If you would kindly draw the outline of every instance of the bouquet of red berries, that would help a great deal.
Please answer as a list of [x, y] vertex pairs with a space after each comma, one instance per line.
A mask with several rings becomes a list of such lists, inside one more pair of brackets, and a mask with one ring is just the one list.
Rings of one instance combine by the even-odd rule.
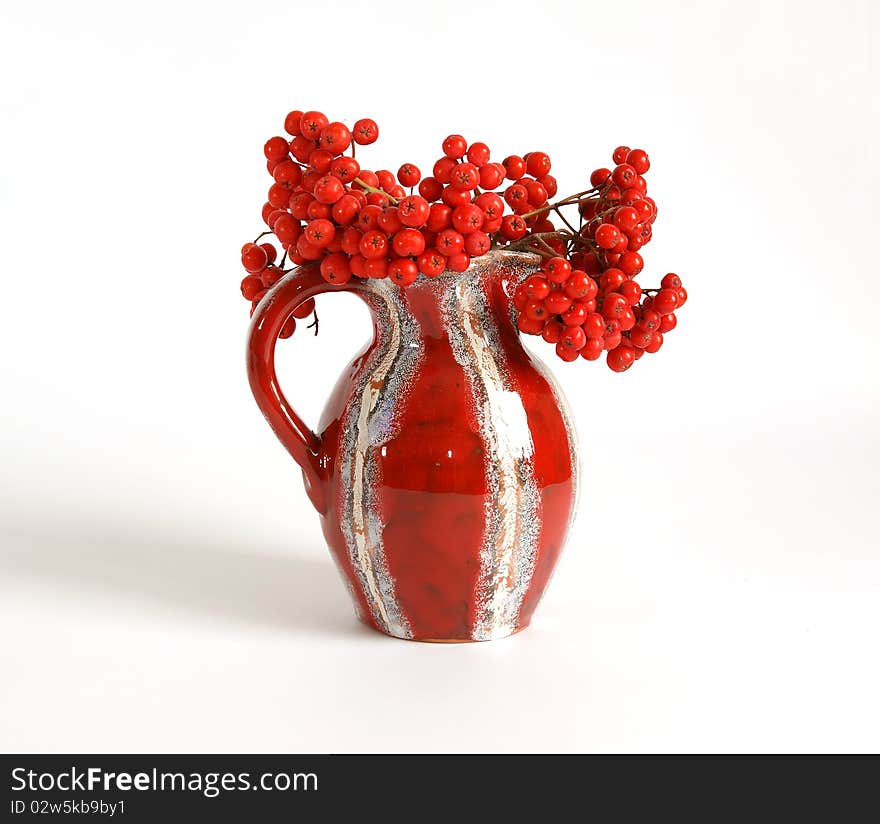
[[[242, 295], [255, 306], [292, 265], [317, 264], [326, 281], [340, 285], [354, 278], [389, 278], [404, 289], [420, 277], [435, 278], [447, 271], [465, 272], [473, 259], [496, 249], [531, 252], [543, 259], [540, 269], [518, 286], [514, 296], [519, 330], [544, 337], [563, 361], [598, 360], [605, 351], [609, 368], [622, 373], [646, 353], [657, 352], [677, 322], [675, 312], [688, 299], [678, 274], [666, 273], [657, 288], [643, 289], [636, 280], [644, 267], [640, 249], [650, 242], [657, 209], [644, 181], [651, 164], [646, 151], [620, 146], [612, 152], [613, 167], [593, 170], [587, 189], [559, 199], [548, 153], [535, 151], [493, 162], [488, 145], [451, 134], [442, 142], [442, 154], [426, 178], [413, 163], [404, 163], [396, 172], [367, 170], [356, 158], [356, 147], [374, 143], [380, 133], [374, 119], [359, 119], [351, 129], [317, 111], [291, 111], [283, 124], [290, 137], [272, 136], [263, 147], [272, 181], [261, 215], [270, 229], [242, 247], [241, 261], [248, 274], [241, 283]], [[282, 338], [292, 335], [298, 318], [308, 318], [315, 310], [311, 299], [298, 308], [281, 331]], [[275, 244], [259, 241], [273, 233], [283, 251], [280, 262]]]

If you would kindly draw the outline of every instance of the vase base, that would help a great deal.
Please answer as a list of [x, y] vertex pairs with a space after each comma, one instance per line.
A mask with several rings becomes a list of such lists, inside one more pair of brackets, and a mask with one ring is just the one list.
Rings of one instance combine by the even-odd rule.
[[517, 634], [524, 630], [529, 626], [529, 622], [520, 625], [515, 628], [508, 631], [504, 631], [489, 638], [416, 638], [393, 634], [380, 629], [371, 623], [360, 619], [365, 626], [382, 635], [399, 640], [430, 644], [475, 644], [495, 640], [501, 640]]

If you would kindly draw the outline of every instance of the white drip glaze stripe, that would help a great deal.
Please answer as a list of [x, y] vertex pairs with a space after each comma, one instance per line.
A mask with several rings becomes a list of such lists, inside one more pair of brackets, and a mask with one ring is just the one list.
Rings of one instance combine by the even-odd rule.
[[416, 342], [420, 338], [415, 320], [401, 303], [396, 285], [374, 284], [369, 297], [373, 309], [376, 313], [380, 339], [370, 359], [360, 371], [360, 386], [346, 412], [342, 474], [345, 493], [342, 497], [343, 512], [340, 519], [351, 562], [375, 621], [386, 633], [403, 638], [412, 638], [412, 630], [400, 607], [384, 553], [377, 489], [379, 469], [373, 457], [373, 448], [389, 440], [395, 433], [397, 424], [394, 414], [398, 400], [417, 371], [423, 353]]
[[[541, 360], [533, 356], [532, 361], [534, 367], [547, 383], [553, 394], [558, 408], [562, 418], [568, 441], [569, 454], [573, 489], [573, 499], [564, 535], [568, 535], [574, 523], [579, 509], [581, 470], [581, 458], [577, 434], [567, 399], [553, 372], [543, 364]], [[518, 312], [511, 301], [509, 312], [510, 321], [515, 327], [517, 320]], [[519, 285], [530, 273], [530, 270], [526, 269], [517, 278], [515, 285]]]
[[526, 413], [519, 394], [510, 389], [502, 348], [498, 345], [497, 328], [486, 302], [484, 278], [459, 281], [443, 305], [455, 358], [464, 368], [475, 397], [475, 411], [486, 447], [486, 468], [489, 494], [486, 509], [486, 526], [480, 555], [481, 567], [475, 596], [477, 607], [472, 637], [476, 640], [486, 640], [508, 636], [518, 628], [519, 609], [533, 574], [537, 552], [539, 500], [532, 459], [534, 449]]

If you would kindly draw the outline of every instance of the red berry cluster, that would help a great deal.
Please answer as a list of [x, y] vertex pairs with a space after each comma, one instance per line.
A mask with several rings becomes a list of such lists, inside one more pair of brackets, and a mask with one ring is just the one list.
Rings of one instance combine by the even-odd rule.
[[[278, 250], [270, 243], [254, 243], [245, 243], [241, 251], [242, 264], [248, 273], [241, 283], [242, 296], [251, 302], [251, 316], [262, 298], [268, 291], [286, 272], [275, 264]], [[285, 323], [279, 336], [286, 339], [292, 335], [296, 327], [296, 319], [305, 318], [314, 313], [315, 305], [313, 299], [309, 299], [299, 306]], [[313, 324], [317, 334], [317, 315]]]
[[[650, 241], [658, 207], [648, 195], [644, 176], [651, 164], [645, 151], [621, 146], [613, 152], [614, 169], [600, 168], [591, 173], [591, 189], [560, 201], [551, 207], [564, 223], [567, 229], [533, 232], [534, 251], [544, 250], [545, 259], [540, 271], [519, 286], [514, 297], [521, 332], [538, 335], [556, 346], [556, 354], [563, 360], [597, 360], [605, 351], [608, 367], [622, 373], [645, 354], [657, 352], [663, 344], [663, 335], [676, 327], [675, 310], [684, 305], [688, 295], [676, 273], [665, 274], [659, 289], [644, 289], [634, 280], [644, 267], [639, 250]], [[577, 205], [580, 221], [577, 229], [562, 215], [561, 206]], [[541, 210], [527, 213], [527, 221]]]
[[[541, 270], [519, 286], [514, 296], [520, 330], [552, 342], [562, 360], [597, 359], [606, 349], [609, 367], [622, 372], [645, 352], [656, 352], [675, 323], [674, 311], [687, 297], [676, 275], [667, 275], [660, 290], [642, 290], [634, 279], [644, 265], [638, 250], [650, 240], [656, 208], [642, 176], [650, 166], [646, 152], [620, 147], [614, 153], [615, 168], [595, 170], [589, 190], [552, 202], [558, 191], [548, 154], [537, 151], [493, 163], [488, 146], [453, 134], [445, 139], [431, 175], [423, 178], [418, 167], [406, 162], [396, 172], [363, 169], [355, 156], [355, 146], [375, 143], [379, 129], [372, 119], [357, 120], [352, 130], [318, 112], [292, 111], [284, 121], [289, 137], [271, 137], [263, 147], [272, 181], [262, 215], [270, 230], [242, 248], [242, 263], [248, 274], [241, 283], [242, 295], [252, 302], [252, 312], [269, 288], [284, 274], [288, 258], [295, 266], [316, 261], [325, 280], [339, 285], [353, 278], [389, 278], [404, 288], [421, 276], [436, 277], [446, 271], [464, 272], [473, 258], [498, 248], [531, 252], [544, 259]], [[291, 335], [297, 319], [313, 313], [311, 300], [286, 322], [281, 336]], [[285, 253], [278, 265], [275, 245], [258, 242], [265, 234], [274, 234]], [[580, 221], [577, 229], [562, 213], [563, 206], [577, 207]], [[557, 229], [550, 214], [561, 222]]]
[[538, 335], [556, 346], [556, 353], [563, 361], [575, 361], [579, 356], [587, 360], [596, 360], [607, 350], [607, 363], [613, 371], [623, 372], [645, 353], [654, 353], [662, 346], [664, 333], [676, 327], [676, 317], [672, 311], [684, 302], [686, 294], [677, 275], [670, 273], [663, 278], [662, 287], [654, 296], [643, 294], [641, 287], [631, 278], [616, 284], [622, 274], [618, 268], [608, 268], [597, 278], [580, 269], [574, 269], [567, 258], [557, 256], [546, 260], [539, 271], [525, 280], [517, 289], [514, 299], [520, 313], [517, 323], [522, 332]]

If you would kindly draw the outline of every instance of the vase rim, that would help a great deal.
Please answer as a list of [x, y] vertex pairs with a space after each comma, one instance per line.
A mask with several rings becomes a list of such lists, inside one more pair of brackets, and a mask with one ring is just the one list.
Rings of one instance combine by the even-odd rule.
[[[472, 259], [468, 267], [460, 272], [447, 269], [439, 275], [434, 277], [429, 277], [420, 272], [411, 286], [445, 282], [450, 283], [480, 275], [499, 263], [514, 266], [518, 265], [537, 269], [540, 265], [542, 259], [540, 255], [531, 252], [498, 248]], [[381, 283], [387, 281], [395, 285], [387, 278], [381, 278], [374, 282]]]
[[[512, 251], [501, 248], [492, 250], [481, 256], [472, 259], [468, 267], [460, 272], [447, 269], [438, 276], [430, 277], [420, 272], [413, 283], [403, 288], [404, 292], [409, 289], [422, 289], [434, 286], [451, 287], [469, 279], [475, 280], [488, 274], [491, 276], [493, 268], [500, 267], [520, 267], [524, 269], [537, 270], [542, 260], [541, 256], [531, 252], [516, 250]], [[377, 279], [368, 279], [363, 282], [375, 286], [401, 288], [388, 277]]]
[[[519, 264], [524, 266], [538, 268], [542, 259], [540, 255], [523, 250], [510, 250], [503, 248], [497, 248], [471, 260], [470, 265], [459, 273], [448, 269], [438, 276], [429, 277], [419, 272], [416, 280], [406, 289], [416, 285], [421, 285], [444, 282], [448, 283], [457, 281], [466, 277], [471, 277], [487, 270], [494, 263], [503, 262], [509, 265], [515, 265]], [[273, 289], [282, 282], [304, 271], [317, 269], [318, 261], [309, 261], [291, 269], [283, 278], [273, 285]], [[372, 285], [387, 284], [401, 288], [387, 277], [373, 279], [352, 277], [363, 285]]]
[[443, 275], [462, 275], [473, 272], [485, 267], [493, 261], [502, 260], [511, 263], [521, 263], [525, 265], [534, 266], [540, 265], [542, 257], [536, 253], [522, 250], [510, 250], [501, 248], [491, 250], [480, 257], [472, 258], [468, 268], [459, 273], [446, 270]]

